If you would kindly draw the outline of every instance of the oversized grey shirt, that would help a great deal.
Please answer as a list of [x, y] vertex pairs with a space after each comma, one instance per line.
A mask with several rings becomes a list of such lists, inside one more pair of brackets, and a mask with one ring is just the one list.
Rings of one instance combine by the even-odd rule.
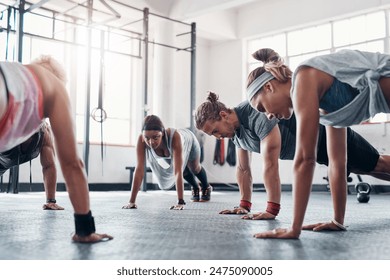
[[336, 78], [341, 82], [346, 83], [359, 90], [359, 93], [354, 99], [339, 110], [320, 116], [320, 123], [324, 125], [339, 127], [345, 127], [357, 124], [367, 120], [378, 113], [390, 113], [390, 111], [378, 82], [381, 76], [385, 76], [390, 77], [390, 55], [385, 54], [365, 52], [354, 50], [343, 50], [332, 54], [324, 55], [311, 58], [301, 63], [293, 74], [292, 79], [292, 84], [291, 95], [295, 94], [295, 80], [300, 68], [304, 66], [309, 66], [327, 73]]

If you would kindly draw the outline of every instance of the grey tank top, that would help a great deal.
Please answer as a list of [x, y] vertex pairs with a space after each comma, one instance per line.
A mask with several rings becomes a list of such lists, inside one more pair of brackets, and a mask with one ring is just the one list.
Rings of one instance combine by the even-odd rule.
[[387, 104], [378, 82], [381, 76], [385, 76], [390, 77], [390, 56], [385, 54], [365, 52], [354, 50], [344, 50], [331, 54], [319, 56], [309, 59], [300, 64], [294, 73], [292, 79], [292, 84], [291, 95], [295, 94], [295, 80], [300, 68], [304, 66], [312, 67], [322, 71], [334, 77], [343, 83], [349, 84], [352, 87], [357, 89], [359, 93], [352, 101], [346, 104], [341, 108], [333, 112], [320, 116], [320, 123], [324, 125], [338, 127], [345, 127], [358, 124], [369, 119], [378, 113], [390, 113], [390, 110]]
[[[164, 140], [167, 145], [169, 152], [169, 156], [165, 157], [158, 156], [153, 149], [147, 146], [146, 149], [146, 154], [148, 162], [152, 171], [153, 176], [155, 177], [158, 183], [159, 188], [163, 190], [167, 190], [173, 187], [175, 184], [176, 179], [174, 173], [174, 168], [172, 154], [173, 154], [172, 145], [172, 140], [176, 129], [170, 127], [170, 132], [169, 136], [166, 129], [164, 135], [165, 139]], [[177, 129], [178, 132], [181, 138], [183, 163], [182, 169], [184, 172], [184, 169], [187, 164], [189, 155], [191, 151], [194, 140], [195, 137], [191, 131], [187, 129]]]

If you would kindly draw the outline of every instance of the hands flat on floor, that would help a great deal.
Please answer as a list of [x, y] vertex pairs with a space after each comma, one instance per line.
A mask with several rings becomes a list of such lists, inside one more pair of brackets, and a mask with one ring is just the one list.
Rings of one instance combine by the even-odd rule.
[[[266, 238], [287, 239], [298, 239], [300, 234], [300, 232], [294, 232], [291, 228], [289, 229], [282, 228], [278, 228], [271, 231], [253, 234], [255, 238]], [[340, 224], [333, 220], [334, 221], [328, 222], [324, 222], [313, 224], [308, 225], [304, 225], [301, 230], [323, 231], [345, 231], [346, 229], [345, 225]]]
[[345, 226], [340, 224], [333, 220], [334, 221], [328, 222], [323, 222], [314, 224], [306, 225], [301, 228], [304, 230], [323, 231], [345, 231], [346, 229], [346, 227]]
[[256, 214], [251, 214], [243, 216], [242, 219], [249, 220], [273, 220], [277, 217], [276, 216], [270, 213], [266, 212], [260, 212]]
[[184, 205], [186, 204], [176, 204], [178, 205], [174, 205], [170, 207], [170, 210], [183, 210], [184, 209]]
[[235, 208], [231, 210], [229, 209], [223, 210], [218, 213], [220, 214], [236, 214], [238, 215], [247, 214], [250, 212], [246, 209], [241, 207], [235, 207]]
[[292, 229], [279, 228], [271, 231], [270, 231], [259, 233], [254, 234], [254, 237], [257, 238], [261, 238], [265, 239], [265, 238], [284, 239], [298, 239], [299, 237], [299, 232], [298, 234], [293, 231]]

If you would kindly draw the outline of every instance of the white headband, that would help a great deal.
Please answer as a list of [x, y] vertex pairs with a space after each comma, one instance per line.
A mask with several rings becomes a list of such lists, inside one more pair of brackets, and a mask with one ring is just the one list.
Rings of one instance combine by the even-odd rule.
[[266, 71], [267, 72], [265, 72], [254, 80], [248, 87], [246, 92], [247, 94], [247, 99], [250, 103], [251, 100], [254, 96], [264, 85], [264, 84], [273, 79], [274, 79], [274, 77], [271, 73]]

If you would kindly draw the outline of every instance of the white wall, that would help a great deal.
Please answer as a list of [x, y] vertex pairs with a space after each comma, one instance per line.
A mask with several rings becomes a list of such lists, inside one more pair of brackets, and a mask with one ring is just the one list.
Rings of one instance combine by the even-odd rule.
[[[101, 158], [100, 145], [91, 145], [90, 148], [89, 171], [89, 183], [127, 183], [129, 180], [129, 171], [124, 169], [127, 166], [134, 166], [136, 162], [135, 149], [130, 147], [108, 146], [104, 149], [103, 160], [102, 162]], [[41, 183], [43, 182], [40, 162], [38, 157], [32, 161], [32, 183]], [[30, 166], [28, 162], [21, 165], [19, 171], [19, 182], [23, 183], [25, 182], [29, 182], [30, 178]], [[57, 160], [58, 174], [58, 182], [64, 183], [64, 180]], [[80, 158], [82, 158], [82, 144], [78, 144]], [[9, 172], [7, 171], [4, 175], [4, 182], [8, 181]]]
[[[345, 0], [341, 1], [337, 0], [300, 0], [296, 1], [284, 0], [275, 0], [273, 1], [259, 1], [241, 8], [237, 14], [237, 39], [225, 43], [211, 44], [210, 51], [209, 69], [213, 71], [210, 75], [210, 88], [218, 93], [222, 102], [231, 107], [239, 103], [242, 95], [242, 90], [245, 86], [245, 81], [242, 77], [242, 71], [245, 64], [244, 53], [245, 49], [241, 47], [241, 39], [248, 37], [290, 29], [305, 24], [313, 22], [321, 22], [336, 18], [346, 14], [352, 14], [390, 4], [389, 0], [382, 1], [374, 0]], [[354, 128], [382, 153], [390, 153], [389, 147], [383, 147], [386, 143], [390, 143], [389, 129], [383, 137], [382, 135], [385, 125], [378, 125], [358, 126]], [[221, 167], [212, 165], [215, 140], [207, 136], [206, 147], [207, 154], [205, 165], [207, 169], [211, 171], [213, 177], [221, 178], [220, 182], [235, 182], [235, 169], [226, 165]], [[280, 167], [281, 183], [286, 184], [292, 184], [292, 161], [280, 161]], [[252, 159], [253, 178], [255, 183], [263, 182], [261, 176], [262, 160], [261, 155], [254, 155]], [[322, 178], [328, 174], [325, 166], [317, 166], [313, 182], [320, 184], [326, 183]], [[379, 184], [384, 182], [368, 176], [362, 176], [366, 182]], [[202, 102], [204, 93], [198, 91], [198, 103]], [[356, 175], [352, 178], [357, 181]], [[211, 177], [209, 181], [215, 181]]]
[[240, 9], [238, 15], [238, 37], [243, 38], [282, 30], [286, 30], [310, 23], [317, 23], [326, 21], [353, 14], [371, 10], [381, 6], [390, 5], [390, 0], [333, 0], [297, 0], [293, 1], [289, 0], [274, 0], [272, 1], [263, 1], [255, 2]]
[[[209, 48], [209, 58], [207, 64], [202, 69], [208, 69], [202, 72], [203, 75], [208, 75], [209, 79], [209, 83], [207, 89], [214, 92], [220, 96], [220, 100], [229, 107], [233, 107], [242, 101], [242, 86], [241, 81], [242, 65], [242, 44], [240, 40], [236, 40], [223, 44], [215, 45]], [[206, 136], [205, 147], [205, 156], [203, 165], [208, 172], [210, 182], [221, 182], [232, 183], [236, 182], [235, 177], [235, 168], [230, 166], [226, 163], [222, 166], [213, 164], [214, 153], [216, 138], [208, 136]], [[197, 106], [206, 100], [207, 95], [206, 91], [200, 92], [198, 89], [197, 94]], [[225, 148], [227, 148], [227, 141], [225, 141]]]

